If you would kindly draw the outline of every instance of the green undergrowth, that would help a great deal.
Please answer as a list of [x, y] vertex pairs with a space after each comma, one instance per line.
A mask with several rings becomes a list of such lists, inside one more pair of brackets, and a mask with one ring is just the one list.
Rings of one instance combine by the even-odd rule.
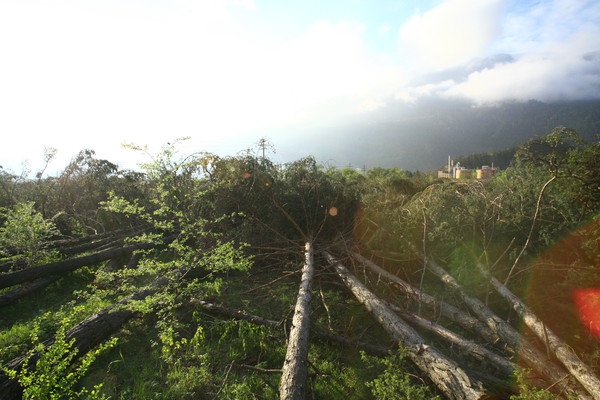
[[83, 320], [95, 312], [113, 303], [115, 299], [107, 298], [101, 298], [93, 296], [83, 299], [80, 294], [81, 289], [86, 287], [93, 279], [95, 273], [89, 268], [82, 268], [75, 272], [67, 275], [41, 291], [32, 294], [12, 304], [2, 308], [2, 319], [0, 319], [0, 362], [6, 362], [17, 356], [24, 354], [27, 349], [31, 347], [30, 333], [35, 329], [39, 330], [39, 338], [44, 340], [52, 336], [59, 328], [61, 321], [67, 318], [77, 321]]
[[[98, 357], [78, 387], [93, 387], [101, 384], [100, 394], [107, 399], [277, 399], [280, 376], [278, 371], [283, 365], [289, 331], [289, 322], [277, 328], [266, 327], [209, 313], [191, 302], [183, 302], [164, 315], [151, 313], [131, 321], [117, 334], [118, 344]], [[342, 399], [355, 398], [359, 399], [380, 398], [378, 393], [397, 390], [398, 385], [407, 388], [400, 393], [429, 393], [423, 383], [411, 377], [414, 373], [409, 364], [396, 355], [383, 358], [368, 356], [356, 349], [320, 340], [315, 337], [311, 340], [308, 388], [310, 398]], [[248, 291], [281, 276], [281, 270], [266, 272], [231, 274], [221, 287], [219, 293], [211, 295], [207, 300], [277, 321], [291, 318], [299, 284], [298, 274], [258, 290]], [[313, 329], [328, 330], [330, 325], [338, 333], [385, 346], [390, 342], [375, 322], [365, 325], [368, 314], [347, 294], [325, 286], [313, 288], [312, 315]], [[389, 377], [396, 370], [406, 371], [407, 375], [398, 382]], [[433, 397], [413, 397], [395, 398], [424, 399]]]

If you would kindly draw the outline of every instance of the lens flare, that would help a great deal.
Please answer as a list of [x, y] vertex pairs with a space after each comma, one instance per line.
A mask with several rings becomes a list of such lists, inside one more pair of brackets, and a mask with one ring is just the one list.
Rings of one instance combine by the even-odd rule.
[[573, 296], [578, 309], [580, 317], [584, 325], [596, 338], [600, 339], [600, 288], [596, 288], [592, 289], [582, 289], [574, 290]]

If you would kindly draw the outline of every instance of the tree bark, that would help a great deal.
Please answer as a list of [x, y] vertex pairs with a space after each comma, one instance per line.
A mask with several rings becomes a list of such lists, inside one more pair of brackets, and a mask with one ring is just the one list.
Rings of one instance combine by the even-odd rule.
[[90, 235], [82, 237], [71, 239], [62, 239], [54, 241], [49, 243], [50, 246], [55, 247], [63, 247], [72, 246], [105, 238], [115, 236], [122, 233], [124, 231], [120, 229], [116, 230], [99, 234]]
[[[149, 287], [124, 298], [113, 305], [93, 315], [67, 331], [65, 337], [66, 343], [75, 338], [73, 346], [79, 356], [83, 355], [98, 345], [120, 329], [120, 327], [134, 315], [133, 311], [123, 307], [133, 301], [140, 301], [156, 293], [169, 282], [169, 278], [161, 277], [152, 283]], [[10, 379], [4, 373], [0, 371], [0, 398], [4, 400], [21, 399], [22, 389], [18, 381]], [[3, 366], [7, 369], [20, 370], [25, 360], [29, 358], [28, 369], [35, 368], [36, 362], [39, 358], [39, 353], [28, 355], [17, 357]], [[45, 347], [51, 346], [55, 339], [51, 339], [44, 342]]]
[[472, 380], [462, 368], [432, 347], [428, 346], [416, 331], [408, 325], [385, 305], [383, 301], [378, 298], [372, 293], [353, 275], [330, 255], [325, 253], [326, 258], [335, 269], [342, 280], [355, 296], [374, 316], [387, 332], [405, 348], [409, 357], [432, 381], [449, 399], [479, 399], [485, 394], [479, 382]]
[[448, 287], [452, 288], [477, 316], [483, 321], [508, 345], [515, 350], [527, 365], [545, 377], [549, 386], [554, 385], [570, 395], [580, 399], [590, 399], [589, 395], [575, 385], [564, 378], [569, 374], [550, 361], [538, 350], [511, 326], [479, 300], [468, 295], [462, 286], [449, 274], [441, 267], [431, 260], [422, 257], [427, 268], [439, 277]]
[[415, 325], [432, 333], [452, 345], [457, 347], [460, 351], [469, 356], [474, 358], [483, 363], [489, 365], [494, 369], [507, 376], [512, 376], [517, 367], [513, 363], [480, 345], [463, 337], [436, 323], [414, 314], [410, 313], [398, 306], [386, 302], [390, 309], [397, 313], [405, 320]]
[[600, 400], [600, 381], [586, 364], [582, 362], [571, 348], [565, 343], [533, 313], [533, 311], [528, 307], [515, 295], [497, 279], [491, 274], [487, 267], [480, 263], [476, 264], [482, 273], [492, 284], [498, 293], [510, 303], [523, 320], [526, 325], [553, 353], [556, 357], [590, 394], [596, 400]]
[[[39, 266], [30, 267], [25, 269], [0, 275], [0, 289], [10, 287], [25, 282], [44, 277], [73, 271], [84, 266], [92, 265], [102, 261], [124, 256], [137, 250], [148, 249], [158, 246], [156, 243], [142, 243], [124, 247], [105, 250], [90, 255], [63, 261], [55, 262]], [[163, 239], [166, 242], [174, 240], [175, 236]]]
[[97, 249], [107, 244], [115, 242], [115, 237], [108, 237], [102, 239], [83, 243], [76, 246], [61, 248], [59, 250], [60, 253], [66, 255], [74, 255], [83, 253], [88, 251]]
[[282, 369], [282, 375], [280, 383], [280, 400], [300, 400], [305, 399], [308, 371], [309, 330], [310, 326], [310, 308], [311, 294], [310, 290], [314, 273], [313, 256], [313, 246], [311, 241], [307, 241], [305, 247], [305, 261], [302, 274], [301, 282], [289, 337], [288, 345], [285, 360]]
[[60, 276], [48, 276], [50, 277], [41, 278], [17, 288], [0, 294], [0, 307], [6, 306], [27, 295], [34, 292], [42, 289], [48, 286], [59, 279], [60, 279]]
[[357, 253], [352, 253], [352, 257], [359, 261], [362, 265], [367, 267], [377, 274], [397, 284], [400, 289], [414, 301], [425, 305], [441, 315], [458, 324], [467, 330], [482, 337], [492, 344], [498, 341], [498, 336], [484, 324], [477, 319], [457, 308], [424, 292], [408, 283]]

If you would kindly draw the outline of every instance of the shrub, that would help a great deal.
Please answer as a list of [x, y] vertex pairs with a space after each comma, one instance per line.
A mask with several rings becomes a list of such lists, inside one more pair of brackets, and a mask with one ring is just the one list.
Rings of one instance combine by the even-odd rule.
[[16, 254], [25, 261], [26, 266], [30, 266], [44, 261], [48, 261], [54, 257], [55, 252], [45, 247], [45, 243], [54, 235], [58, 233], [57, 229], [52, 221], [44, 219], [41, 213], [37, 212], [34, 207], [35, 202], [23, 202], [17, 204], [12, 210], [4, 208], [0, 209], [0, 216], [5, 219], [4, 226], [0, 227], [0, 251], [6, 255]]

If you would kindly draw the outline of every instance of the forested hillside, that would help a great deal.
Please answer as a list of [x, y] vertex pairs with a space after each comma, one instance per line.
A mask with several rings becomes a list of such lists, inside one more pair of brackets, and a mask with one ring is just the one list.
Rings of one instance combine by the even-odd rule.
[[401, 101], [391, 101], [386, 107], [351, 118], [342, 123], [307, 127], [291, 135], [297, 139], [283, 139], [281, 153], [298, 155], [298, 149], [309, 152], [318, 159], [341, 166], [350, 164], [356, 167], [394, 167], [410, 170], [429, 171], [442, 165], [449, 155], [454, 158], [460, 155], [494, 152], [517, 146], [533, 137], [542, 137], [558, 125], [572, 127], [588, 142], [594, 141], [600, 129], [600, 100], [547, 103], [533, 100], [528, 102], [507, 102], [484, 106], [461, 100], [441, 100], [437, 98], [422, 98], [412, 104]]
[[[519, 146], [509, 168], [490, 180], [439, 180], [429, 175], [392, 168], [374, 168], [365, 173], [322, 167], [310, 156], [281, 167], [257, 151], [247, 151], [231, 157], [185, 153], [185, 140], [172, 141], [157, 154], [149, 154], [140, 172], [120, 170], [113, 162], [96, 158], [93, 151], [82, 151], [60, 175], [23, 179], [0, 169], [0, 308], [0, 399], [275, 399], [600, 399], [600, 219], [600, 142], [586, 142], [572, 129], [558, 127]], [[132, 151], [147, 152], [146, 148], [130, 145]]]

